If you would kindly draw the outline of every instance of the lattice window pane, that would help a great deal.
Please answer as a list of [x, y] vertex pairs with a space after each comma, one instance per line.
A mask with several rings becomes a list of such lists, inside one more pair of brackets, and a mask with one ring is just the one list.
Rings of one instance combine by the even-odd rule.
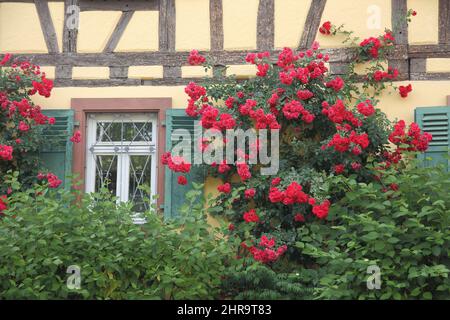
[[151, 182], [151, 155], [130, 155], [130, 164], [129, 187], [129, 200], [133, 202], [134, 206], [133, 210], [136, 212], [142, 212], [148, 209], [149, 195], [146, 191], [141, 189], [140, 187], [145, 186], [150, 186]]
[[117, 185], [117, 155], [96, 155], [96, 169], [95, 188], [96, 192], [100, 190], [100, 188], [105, 187], [114, 195], [116, 195]]

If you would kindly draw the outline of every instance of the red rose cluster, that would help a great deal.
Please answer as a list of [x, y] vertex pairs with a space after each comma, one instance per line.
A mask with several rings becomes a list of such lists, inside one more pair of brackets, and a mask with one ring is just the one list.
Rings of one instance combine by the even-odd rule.
[[266, 235], [262, 235], [258, 246], [247, 247], [244, 242], [243, 247], [246, 248], [250, 252], [255, 260], [266, 264], [268, 263], [272, 263], [276, 261], [286, 252], [288, 246], [283, 245], [275, 249], [275, 238], [269, 239]]
[[399, 93], [402, 98], [406, 98], [411, 91], [412, 93], [412, 86], [413, 85], [409, 84], [406, 86], [400, 86], [399, 89]]
[[4, 216], [3, 211], [7, 209], [7, 203], [6, 205], [7, 197], [5, 195], [1, 195], [3, 196], [0, 196], [0, 216]]
[[76, 130], [73, 134], [71, 138], [70, 139], [71, 142], [76, 143], [80, 143], [81, 141], [81, 132], [78, 130]]
[[205, 57], [201, 56], [197, 50], [192, 50], [188, 58], [188, 63], [193, 66], [202, 65], [206, 61]]
[[308, 195], [302, 191], [302, 186], [296, 182], [292, 182], [284, 191], [274, 185], [276, 185], [280, 182], [278, 181], [272, 181], [272, 186], [269, 191], [269, 198], [270, 202], [275, 203], [283, 203], [284, 205], [303, 204], [308, 204], [312, 206], [312, 211], [319, 219], [323, 219], [327, 217], [330, 202], [326, 201], [320, 205], [316, 205], [316, 200]]
[[246, 223], [254, 223], [259, 222], [260, 219], [258, 215], [257, 214], [255, 209], [251, 209], [243, 214], [243, 218]]
[[377, 70], [373, 73], [373, 77], [374, 81], [379, 82], [390, 80], [390, 81], [394, 80], [398, 77], [399, 73], [398, 69], [390, 67], [389, 66], [387, 71], [381, 70]]
[[367, 55], [374, 59], [378, 59], [380, 51], [383, 47], [390, 46], [394, 44], [395, 38], [393, 37], [391, 32], [387, 32], [383, 35], [378, 37], [379, 38], [371, 37], [363, 40], [360, 44], [360, 46]]
[[163, 154], [161, 158], [162, 162], [163, 165], [167, 165], [171, 171], [184, 173], [188, 173], [190, 171], [191, 165], [191, 164], [186, 162], [184, 158], [178, 156], [172, 157], [171, 152], [167, 152]]
[[13, 147], [6, 145], [0, 145], [0, 159], [8, 161], [12, 160], [13, 156]]
[[324, 35], [330, 35], [331, 33], [331, 31], [332, 25], [330, 21], [327, 21], [322, 24], [323, 25], [319, 28], [319, 32]]
[[49, 188], [56, 188], [60, 186], [62, 182], [55, 174], [51, 173], [43, 174], [44, 173], [39, 173], [37, 177], [40, 180], [47, 180]]

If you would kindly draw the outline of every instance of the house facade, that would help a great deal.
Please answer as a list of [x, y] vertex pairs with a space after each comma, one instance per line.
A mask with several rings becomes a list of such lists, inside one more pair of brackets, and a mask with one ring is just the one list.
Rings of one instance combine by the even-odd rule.
[[[169, 171], [164, 169], [159, 160], [162, 153], [171, 147], [171, 132], [178, 128], [193, 130], [193, 120], [186, 116], [183, 109], [187, 103], [184, 86], [203, 77], [212, 77], [214, 72], [207, 74], [201, 66], [188, 66], [187, 59], [190, 50], [196, 49], [212, 58], [217, 69], [227, 65], [226, 73], [245, 78], [255, 76], [255, 66], [245, 64], [244, 58], [247, 52], [270, 51], [274, 57], [284, 46], [302, 50], [309, 48], [315, 39], [330, 55], [329, 70], [338, 75], [352, 59], [351, 48], [344, 46], [341, 36], [327, 37], [317, 31], [325, 20], [345, 27], [361, 39], [380, 34], [387, 28], [392, 29], [396, 40], [395, 49], [389, 58], [389, 65], [400, 70], [398, 85], [412, 84], [414, 90], [406, 100], [393, 91], [382, 94], [378, 107], [393, 120], [397, 118], [417, 122], [435, 137], [426, 156], [433, 157], [432, 163], [449, 163], [445, 158], [450, 142], [450, 0], [140, 0], [116, 0], [14, 1], [0, 1], [0, 54], [11, 53], [18, 59], [26, 59], [41, 66], [49, 78], [54, 79], [55, 88], [50, 99], [35, 97], [35, 102], [43, 107], [47, 114], [56, 118], [57, 124], [47, 134], [65, 137], [77, 128], [83, 134], [80, 144], [55, 144], [42, 152], [47, 167], [62, 177], [74, 173], [81, 177], [85, 191], [95, 191], [108, 179], [110, 190], [123, 200], [133, 200], [138, 210], [145, 209], [144, 194], [139, 186], [148, 185], [167, 216], [173, 215], [184, 200], [185, 190], [180, 188]], [[207, 193], [215, 191], [218, 181], [208, 178], [205, 187]], [[203, 181], [204, 173], [193, 170], [189, 181]], [[408, 24], [404, 18], [410, 8], [418, 12]]]

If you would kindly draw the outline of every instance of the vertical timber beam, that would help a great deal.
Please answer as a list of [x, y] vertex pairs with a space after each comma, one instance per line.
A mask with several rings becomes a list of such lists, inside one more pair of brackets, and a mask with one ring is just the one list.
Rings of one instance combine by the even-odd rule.
[[103, 51], [105, 53], [110, 53], [114, 51], [124, 32], [132, 17], [134, 13], [134, 11], [124, 11], [121, 16], [116, 26], [105, 47]]
[[[407, 0], [391, 0], [391, 22], [393, 34], [395, 38], [395, 44], [399, 45], [403, 45], [408, 48], [408, 25], [406, 17], [408, 9], [407, 6]], [[398, 69], [399, 73], [398, 80], [406, 80], [410, 79], [410, 63], [407, 56], [402, 59], [389, 59], [389, 66], [393, 68]]]
[[258, 9], [257, 24], [257, 50], [270, 50], [274, 48], [274, 0], [260, 0]]
[[80, 9], [78, 0], [65, 0], [64, 3], [65, 16], [64, 17], [63, 42], [63, 53], [77, 53], [77, 41], [79, 22], [80, 16], [79, 18]]
[[450, 44], [450, 0], [439, 0], [439, 43], [442, 44]]
[[175, 0], [160, 0], [159, 5], [159, 51], [175, 51], [175, 44], [176, 22], [176, 17]]
[[51, 17], [49, 8], [47, 0], [34, 0], [34, 1], [39, 18], [40, 23], [43, 33], [45, 42], [49, 53], [58, 53], [59, 51], [58, 45], [57, 38], [53, 22]]
[[320, 23], [324, 9], [326, 4], [326, 0], [312, 0], [307, 17], [305, 23], [303, 32], [300, 41], [299, 45], [299, 49], [305, 49], [311, 47], [316, 37], [318, 29], [319, 29]]
[[222, 0], [210, 0], [210, 27], [211, 33], [210, 37], [211, 39], [210, 45], [211, 51], [223, 51], [224, 42], [223, 19], [223, 9]]

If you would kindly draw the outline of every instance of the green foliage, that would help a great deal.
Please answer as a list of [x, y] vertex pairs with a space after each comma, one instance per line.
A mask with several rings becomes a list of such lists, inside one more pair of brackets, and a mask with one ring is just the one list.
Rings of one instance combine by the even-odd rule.
[[[241, 271], [235, 270], [234, 278], [242, 279], [251, 276], [251, 284], [270, 283], [271, 297], [289, 299], [293, 298], [316, 299], [450, 299], [450, 261], [449, 257], [450, 243], [449, 221], [450, 217], [450, 174], [441, 168], [419, 168], [411, 165], [400, 174], [394, 170], [381, 172], [385, 183], [364, 183], [356, 181], [353, 177], [338, 176], [329, 179], [329, 188], [342, 192], [346, 195], [331, 207], [328, 221], [314, 221], [298, 227], [295, 243], [291, 249], [297, 251], [296, 258], [285, 259], [266, 271], [251, 272], [251, 268]], [[369, 266], [377, 266], [380, 271], [381, 289], [368, 290], [367, 281], [371, 282], [368, 270]], [[304, 295], [295, 295], [279, 288], [282, 283], [279, 279], [289, 277], [292, 286], [307, 288]], [[236, 297], [258, 298], [268, 285], [262, 285], [259, 292], [251, 287], [242, 286]], [[398, 191], [385, 189], [392, 183], [398, 184]], [[298, 276], [292, 277], [295, 272]]]
[[[207, 226], [203, 207], [190, 207], [189, 215], [177, 221], [165, 222], [154, 212], [145, 212], [146, 224], [138, 225], [134, 224], [131, 217], [131, 204], [124, 203], [118, 204], [106, 191], [90, 196], [74, 192], [50, 190], [41, 185], [20, 193], [16, 174], [5, 178], [6, 183], [14, 189], [8, 200], [8, 209], [4, 211], [5, 216], [0, 221], [0, 296], [4, 299], [207, 299], [217, 297], [220, 279], [231, 251], [228, 245], [218, 239], [216, 231]], [[65, 272], [71, 264], [81, 267], [81, 289], [69, 290], [65, 284], [70, 275]], [[193, 191], [188, 197], [192, 203], [200, 203], [195, 198], [199, 192]]]

